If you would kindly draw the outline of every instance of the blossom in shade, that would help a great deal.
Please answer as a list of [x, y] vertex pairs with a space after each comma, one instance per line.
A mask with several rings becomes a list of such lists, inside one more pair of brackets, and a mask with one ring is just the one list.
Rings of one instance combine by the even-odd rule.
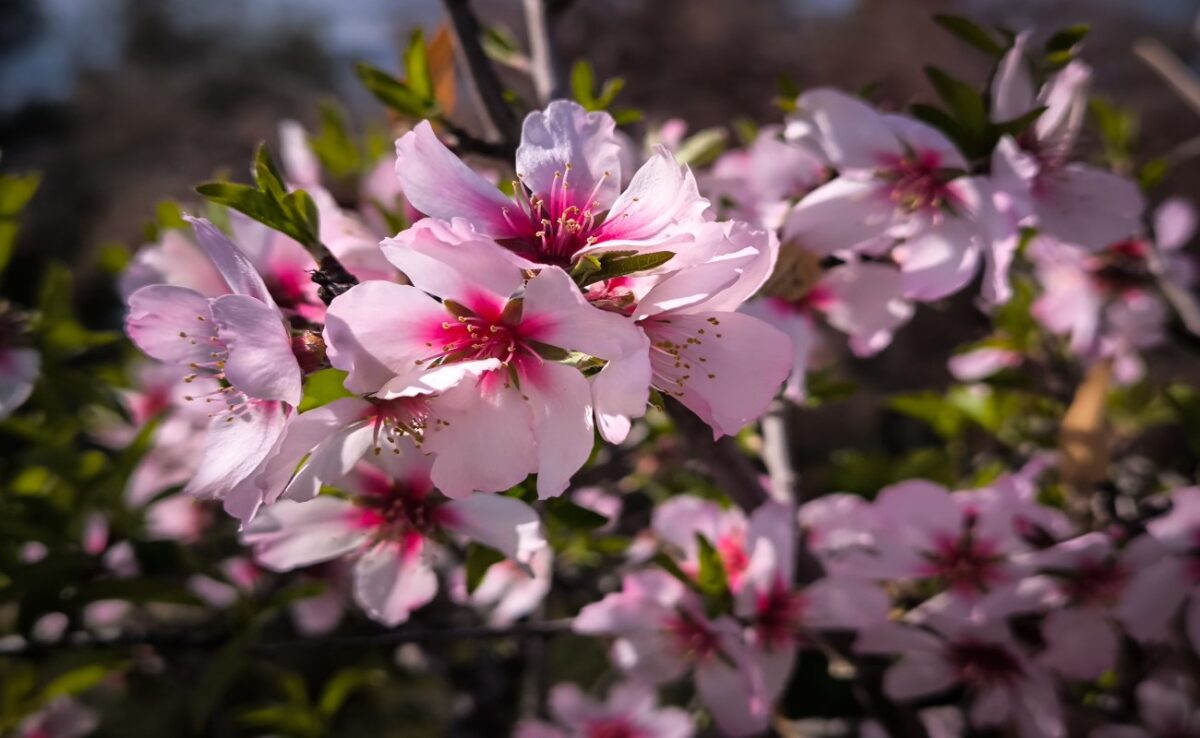
[[1145, 205], [1137, 185], [1132, 179], [1069, 160], [1087, 114], [1090, 67], [1074, 59], [1050, 79], [1040, 91], [1035, 91], [1025, 50], [1027, 35], [1021, 34], [1001, 61], [991, 86], [992, 116], [995, 122], [1012, 121], [1042, 105], [1046, 109], [1016, 138], [1002, 138], [993, 156], [992, 171], [999, 188], [1014, 201], [1013, 208], [1021, 220], [1058, 239], [1093, 251], [1138, 234]]
[[514, 733], [515, 738], [690, 738], [695, 731], [687, 711], [677, 707], [660, 707], [652, 687], [634, 682], [622, 682], [612, 686], [605, 701], [601, 702], [590, 697], [573, 684], [557, 684], [549, 693], [549, 708], [554, 720], [553, 724], [530, 720], [524, 721], [518, 725]]
[[1137, 707], [1141, 725], [1111, 724], [1097, 728], [1089, 734], [1090, 738], [1183, 738], [1200, 734], [1200, 709], [1194, 697], [1195, 683], [1179, 672], [1161, 672], [1138, 684], [1136, 692]]
[[250, 480], [280, 437], [292, 408], [300, 402], [302, 371], [293, 352], [289, 326], [258, 273], [242, 252], [207, 220], [191, 219], [198, 241], [232, 291], [212, 299], [188, 288], [162, 284], [145, 286], [130, 295], [126, 329], [133, 342], [151, 357], [190, 371], [184, 382], [205, 377], [223, 383], [211, 396], [194, 398], [214, 406], [202, 459], [185, 490], [200, 498], [223, 498], [227, 511], [244, 520], [250, 518], [262, 500]]
[[382, 454], [355, 468], [339, 486], [354, 493], [351, 499], [323, 495], [302, 503], [283, 500], [263, 509], [243, 530], [243, 541], [253, 548], [256, 561], [272, 570], [285, 571], [346, 557], [354, 558], [354, 599], [374, 619], [391, 626], [406, 620], [411, 612], [431, 600], [437, 591], [437, 577], [431, 566], [434, 544], [431, 539], [439, 530], [465, 536], [497, 549], [519, 564], [528, 565], [534, 553], [545, 546], [536, 512], [517, 499], [493, 495], [472, 495], [460, 500], [444, 500], [434, 492], [430, 471], [430, 461], [411, 447], [401, 454]]
[[19, 738], [82, 738], [92, 733], [100, 725], [100, 717], [97, 711], [68, 696], [61, 696], [55, 698], [35, 713], [25, 718], [17, 728], [15, 735]]

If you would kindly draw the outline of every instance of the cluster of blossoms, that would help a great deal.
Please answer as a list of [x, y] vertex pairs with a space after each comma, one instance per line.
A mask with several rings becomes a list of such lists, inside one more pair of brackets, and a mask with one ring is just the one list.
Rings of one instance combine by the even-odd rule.
[[[739, 222], [716, 222], [690, 171], [662, 149], [639, 168], [622, 191], [621, 148], [612, 118], [563, 101], [528, 116], [517, 156], [514, 195], [507, 196], [455, 157], [424, 122], [398, 140], [395, 170], [407, 207], [426, 216], [392, 237], [379, 238], [360, 217], [341, 211], [313, 178], [302, 145], [285, 149], [289, 180], [315, 190], [323, 242], [360, 281], [324, 306], [305, 274], [317, 265], [297, 242], [235, 215], [231, 216], [232, 239], [207, 220], [189, 217], [195, 238], [174, 232], [145, 252], [126, 276], [129, 336], [145, 353], [177, 371], [174, 383], [156, 366], [152, 385], [129, 399], [137, 418], [172, 408], [128, 493], [136, 504], [186, 480], [185, 492], [201, 499], [218, 499], [243, 525], [243, 538], [266, 568], [284, 570], [352, 557], [355, 598], [373, 618], [394, 626], [435, 595], [438, 579], [429, 565], [439, 544], [466, 538], [493, 547], [527, 570], [545, 544], [535, 511], [519, 499], [500, 495], [535, 473], [538, 498], [561, 496], [593, 450], [595, 434], [620, 443], [646, 409], [651, 388], [678, 399], [721, 435], [733, 433], [763, 413], [790, 370], [787, 336], [736, 309], [770, 276], [778, 246], [772, 234]], [[344, 373], [345, 396], [301, 413], [305, 377], [327, 365]], [[612, 264], [651, 255], [654, 267], [606, 276]], [[337, 487], [343, 496], [320, 495], [323, 486]]]
[[[223, 561], [224, 582], [196, 575], [188, 588], [218, 608], [261, 587], [268, 571], [328, 584], [323, 595], [290, 604], [297, 630], [310, 635], [337, 628], [347, 600], [377, 623], [396, 627], [442, 592], [504, 626], [532, 613], [550, 591], [556, 554], [536, 507], [563, 494], [617, 526], [629, 523], [620, 497], [572, 481], [602, 442], [637, 446], [634, 424], [661, 396], [699, 417], [718, 437], [737, 434], [782, 396], [802, 402], [819, 341], [818, 318], [846, 335], [856, 356], [881, 352], [922, 303], [942, 300], [977, 282], [985, 310], [1012, 299], [1010, 276], [1020, 270], [1039, 287], [1030, 314], [1081, 363], [1112, 362], [1118, 382], [1135, 382], [1143, 373], [1140, 352], [1163, 341], [1168, 314], [1160, 281], [1191, 284], [1191, 266], [1178, 250], [1191, 238], [1197, 216], [1181, 200], [1164, 203], [1146, 229], [1143, 198], [1133, 180], [1071, 160], [1087, 105], [1088, 68], [1071, 60], [1037, 86], [1022, 35], [999, 61], [987, 97], [991, 146], [968, 153], [940, 129], [828, 88], [798, 96], [783, 123], [696, 173], [682, 161], [679, 126], [660, 132], [660, 144], [639, 151], [606, 113], [558, 100], [526, 117], [511, 180], [501, 186], [454, 155], [433, 123], [420, 121], [359, 184], [360, 210], [348, 210], [324, 187], [318, 161], [295, 124], [282, 130], [286, 190], [312, 197], [320, 245], [354, 277], [335, 291], [319, 281], [326, 263], [295, 239], [233, 210], [212, 221], [193, 217], [138, 254], [121, 281], [129, 337], [149, 357], [122, 398], [128, 419], [95, 428], [95, 440], [119, 449], [154, 421], [150, 446], [125, 486], [128, 505], [144, 508], [149, 537], [194, 542], [214, 520], [217, 501], [238, 523], [247, 554]], [[1200, 719], [1183, 665], [1200, 656], [1200, 488], [1184, 488], [1145, 502], [1148, 513], [1093, 531], [1039, 498], [1040, 460], [983, 488], [952, 492], [932, 482], [910, 479], [866, 497], [833, 493], [799, 504], [780, 488], [750, 512], [726, 507], [698, 492], [668, 497], [625, 553], [619, 586], [574, 614], [573, 632], [611, 641], [610, 660], [621, 676], [602, 703], [565, 684], [550, 692], [551, 721], [522, 721], [520, 737], [685, 738], [696, 730], [687, 711], [658, 705], [657, 688], [687, 677], [720, 733], [747, 737], [770, 729], [803, 652], [818, 652], [866, 690], [912, 708], [929, 736], [1011, 728], [1023, 737], [1185, 735]], [[1070, 721], [1060, 699], [1100, 683], [1135, 651], [1154, 667], [1124, 701], [1104, 693], [1081, 725]], [[29, 396], [38, 355], [10, 340], [0, 312], [0, 416]], [[956, 378], [973, 381], [1035, 359], [1020, 348], [992, 341], [950, 361]], [[117, 579], [137, 574], [130, 551], [109, 544], [102, 520], [83, 543]], [[505, 556], [468, 588], [463, 554], [471, 544]], [[125, 615], [120, 602], [98, 602], [88, 610], [88, 627], [102, 630]], [[870, 714], [854, 726], [861, 735], [887, 734]], [[65, 615], [41, 628], [52, 641], [67, 625]]]

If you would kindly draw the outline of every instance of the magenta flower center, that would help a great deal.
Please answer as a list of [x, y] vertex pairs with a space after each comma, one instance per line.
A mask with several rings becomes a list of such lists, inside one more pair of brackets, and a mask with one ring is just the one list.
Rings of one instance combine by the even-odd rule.
[[1129, 570], [1112, 560], [1088, 560], [1080, 564], [1075, 571], [1069, 574], [1063, 586], [1066, 594], [1077, 602], [1088, 604], [1111, 605], [1117, 602], [1129, 578]]
[[393, 481], [371, 469], [362, 471], [362, 482], [365, 494], [356, 501], [363, 506], [358, 521], [361, 526], [375, 531], [375, 536], [382, 540], [405, 541], [414, 534], [422, 537], [438, 526], [437, 509], [439, 505], [430, 498], [429, 485], [418, 480], [408, 483]]
[[888, 180], [887, 196], [900, 208], [908, 212], [935, 211], [944, 203], [953, 199], [952, 191], [947, 187], [948, 180], [941, 168], [941, 156], [934, 151], [922, 151], [901, 157], [890, 157], [885, 160], [884, 178]]
[[1114, 294], [1121, 294], [1146, 288], [1153, 278], [1149, 270], [1150, 245], [1144, 241], [1137, 239], [1128, 239], [1111, 245], [1088, 259], [1087, 267], [1093, 284], [1102, 291]]
[[776, 581], [769, 591], [759, 593], [757, 597], [755, 627], [762, 645], [769, 648], [783, 647], [795, 642], [797, 629], [803, 617], [804, 600], [801, 594], [790, 591], [781, 581]]
[[609, 175], [606, 171], [599, 179], [592, 191], [582, 198], [572, 189], [570, 164], [563, 173], [556, 173], [549, 192], [544, 194], [529, 194], [520, 182], [514, 182], [516, 213], [504, 209], [503, 215], [508, 224], [518, 236], [504, 242], [510, 249], [533, 261], [562, 266], [569, 265], [577, 252], [604, 238], [601, 227], [605, 213], [599, 210], [596, 194]]
[[950, 645], [948, 657], [963, 682], [972, 687], [979, 688], [1000, 685], [1010, 685], [1017, 681], [1023, 674], [1022, 666], [1015, 656], [1007, 649], [999, 645], [970, 640], [966, 640]]
[[600, 719], [588, 722], [584, 730], [585, 738], [642, 738], [643, 732], [623, 718], [615, 717]]
[[955, 590], [964, 593], [985, 591], [992, 585], [1006, 579], [1000, 565], [1002, 558], [990, 542], [977, 538], [969, 528], [957, 537], [939, 536], [934, 540], [932, 548], [924, 552], [925, 562], [922, 568], [922, 575], [939, 579]]
[[704, 661], [715, 655], [719, 650], [719, 640], [716, 634], [703, 623], [684, 613], [680, 614], [669, 619], [666, 624], [666, 629], [672, 637], [677, 650], [684, 658], [694, 661]]

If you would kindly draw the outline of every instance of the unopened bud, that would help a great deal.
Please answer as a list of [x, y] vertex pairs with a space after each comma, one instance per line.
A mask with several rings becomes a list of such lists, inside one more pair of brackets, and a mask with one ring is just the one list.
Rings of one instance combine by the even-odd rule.
[[330, 367], [326, 352], [326, 346], [322, 336], [319, 332], [308, 330], [293, 336], [291, 343], [293, 353], [297, 360], [303, 373], [308, 374]]

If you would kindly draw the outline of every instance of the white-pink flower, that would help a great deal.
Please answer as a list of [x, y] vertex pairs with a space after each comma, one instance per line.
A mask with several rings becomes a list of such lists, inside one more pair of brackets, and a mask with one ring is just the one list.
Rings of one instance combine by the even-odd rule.
[[411, 612], [430, 601], [437, 592], [437, 577], [431, 565], [433, 542], [429, 539], [437, 530], [462, 535], [490, 546], [519, 563], [528, 565], [534, 553], [545, 546], [537, 514], [521, 501], [497, 495], [472, 495], [460, 500], [444, 501], [434, 494], [429, 461], [410, 447], [405, 454], [379, 454], [374, 464], [361, 464], [339, 485], [355, 494], [350, 500], [326, 495], [301, 503], [284, 500], [263, 509], [243, 530], [243, 541], [253, 547], [256, 561], [275, 571], [285, 571], [345, 557], [354, 557], [354, 599], [372, 618], [389, 626], [405, 621]]
[[[556, 267], [544, 267], [530, 279], [508, 252], [480, 234], [464, 219], [445, 224], [428, 218], [383, 244], [384, 253], [412, 281], [412, 286], [383, 282], [363, 282], [337, 298], [328, 311], [325, 337], [332, 365], [349, 371], [345, 386], [357, 392], [375, 392], [383, 398], [408, 395], [412, 386], [455, 367], [484, 367], [484, 373], [461, 372], [457, 382], [440, 396], [439, 423], [426, 423], [421, 449], [436, 456], [432, 476], [439, 489], [454, 498], [475, 491], [503, 491], [536, 471], [540, 496], [558, 496], [590, 454], [593, 442], [592, 399], [588, 381], [577, 367], [559, 361], [572, 351], [612, 362], [645, 350], [645, 339], [625, 317], [591, 307], [567, 273]], [[645, 370], [629, 391], [644, 407], [649, 377]]]
[[208, 221], [192, 219], [198, 241], [232, 291], [212, 299], [185, 287], [164, 284], [148, 285], [130, 295], [126, 329], [133, 342], [151, 357], [180, 367], [192, 377], [222, 380], [225, 385], [209, 396], [195, 399], [212, 404], [212, 416], [203, 457], [186, 490], [200, 498], [222, 498], [231, 513], [244, 520], [252, 516], [261, 501], [250, 480], [281, 435], [291, 408], [300, 402], [302, 372], [293, 351], [289, 326], [258, 273], [242, 252]]
[[549, 707], [554, 720], [554, 725], [534, 720], [521, 721], [514, 733], [515, 738], [690, 738], [694, 731], [691, 719], [685, 710], [677, 707], [658, 707], [656, 694], [651, 687], [633, 682], [622, 682], [611, 687], [606, 700], [601, 702], [590, 697], [573, 684], [559, 684], [552, 689], [549, 696]]
[[514, 197], [509, 198], [452, 154], [438, 139], [429, 123], [424, 121], [397, 141], [396, 172], [408, 201], [423, 214], [444, 220], [466, 218], [480, 233], [499, 242], [529, 264], [568, 266], [583, 255], [610, 250], [679, 251], [695, 241], [692, 231], [707, 220], [708, 201], [699, 195], [693, 175], [662, 146], [634, 175], [627, 189], [621, 192], [621, 146], [612, 116], [604, 112], [588, 112], [574, 102], [558, 100], [526, 117], [516, 158], [517, 181]]

